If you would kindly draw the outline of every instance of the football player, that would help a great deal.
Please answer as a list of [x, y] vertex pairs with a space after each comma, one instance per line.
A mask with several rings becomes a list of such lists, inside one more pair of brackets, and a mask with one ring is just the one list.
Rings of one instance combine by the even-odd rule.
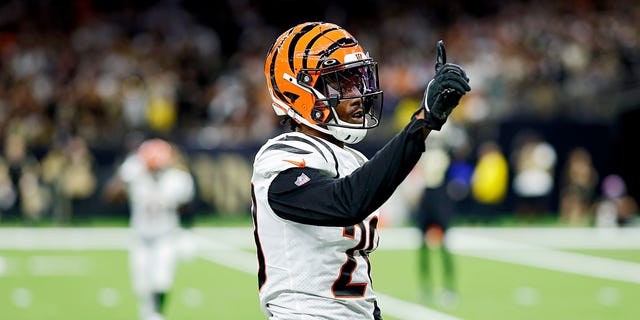
[[113, 199], [118, 191], [125, 192], [129, 202], [130, 212], [130, 225], [133, 237], [133, 241], [130, 251], [130, 270], [133, 288], [140, 299], [139, 309], [142, 320], [162, 320], [166, 297], [173, 284], [179, 253], [179, 246], [183, 241], [180, 225], [180, 215], [195, 196], [195, 186], [191, 174], [183, 168], [176, 166], [176, 152], [171, 144], [164, 140], [156, 138], [144, 141], [120, 166], [117, 172], [117, 183], [111, 185], [111, 195]]
[[405, 127], [369, 160], [360, 152], [349, 146], [364, 140], [368, 130], [379, 125], [384, 96], [378, 82], [378, 64], [349, 32], [335, 24], [323, 22], [307, 22], [292, 27], [277, 38], [266, 57], [265, 74], [275, 113], [291, 126], [292, 130], [268, 140], [255, 155], [251, 185], [254, 236], [257, 250], [259, 299], [262, 310], [272, 320], [297, 319], [381, 319], [370, 272], [369, 254], [378, 246], [379, 207], [386, 201], [415, 165], [425, 149], [425, 140], [432, 130], [440, 130], [449, 115], [470, 88], [465, 72], [460, 66], [446, 62], [443, 45], [439, 42], [435, 76], [428, 84], [422, 104]]

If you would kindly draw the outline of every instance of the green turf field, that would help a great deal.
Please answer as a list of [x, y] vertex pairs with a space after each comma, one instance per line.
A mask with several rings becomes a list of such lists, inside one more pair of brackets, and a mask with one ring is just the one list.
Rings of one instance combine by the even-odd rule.
[[[386, 320], [415, 319], [456, 320], [570, 319], [593, 320], [637, 319], [640, 314], [640, 240], [629, 232], [604, 238], [587, 231], [580, 235], [564, 230], [548, 230], [543, 233], [529, 229], [478, 229], [455, 229], [453, 246], [459, 297], [456, 304], [441, 305], [436, 295], [429, 301], [420, 293], [417, 281], [417, 259], [413, 233], [405, 229], [382, 231], [380, 249], [372, 254], [372, 273], [375, 288], [380, 295], [380, 305]], [[53, 320], [58, 319], [137, 320], [136, 299], [129, 285], [126, 250], [126, 229], [41, 229], [0, 228], [0, 319], [15, 320]], [[256, 288], [255, 263], [249, 227], [194, 230], [200, 244], [194, 256], [181, 262], [167, 312], [167, 320], [198, 319], [266, 319], [259, 309]], [[439, 280], [439, 255], [433, 250], [433, 265], [437, 284]]]

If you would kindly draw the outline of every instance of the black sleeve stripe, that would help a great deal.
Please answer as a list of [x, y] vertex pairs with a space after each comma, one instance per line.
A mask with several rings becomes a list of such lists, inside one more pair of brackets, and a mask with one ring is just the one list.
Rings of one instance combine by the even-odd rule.
[[327, 143], [321, 139], [317, 137], [311, 136], [309, 136], [325, 147], [331, 154], [333, 158], [335, 165], [336, 174], [335, 178], [340, 178], [340, 174], [338, 168], [338, 162], [337, 158], [335, 154], [329, 145], [325, 144]]
[[291, 136], [287, 135], [279, 140], [280, 141], [293, 141], [302, 142], [307, 144], [311, 146], [318, 151], [318, 153], [322, 155], [326, 162], [327, 161], [328, 161], [324, 154], [317, 145], [313, 143], [306, 139], [299, 137], [295, 136]]
[[277, 150], [298, 154], [309, 154], [313, 152], [306, 150], [294, 147], [286, 144], [278, 143], [270, 146], [262, 153], [265, 153], [272, 150]]

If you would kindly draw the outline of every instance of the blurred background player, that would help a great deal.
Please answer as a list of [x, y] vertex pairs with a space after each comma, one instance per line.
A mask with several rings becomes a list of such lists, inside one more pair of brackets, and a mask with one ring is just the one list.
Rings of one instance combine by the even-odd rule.
[[136, 151], [130, 154], [119, 167], [116, 175], [107, 190], [109, 199], [115, 199], [124, 195], [128, 198], [131, 214], [130, 219], [133, 241], [130, 251], [130, 266], [133, 288], [140, 299], [140, 315], [143, 320], [162, 320], [166, 297], [173, 283], [176, 270], [182, 236], [180, 225], [180, 215], [184, 214], [195, 195], [194, 180], [186, 168], [178, 165], [176, 149], [166, 141], [159, 139], [151, 139], [143, 142]]
[[[455, 288], [455, 274], [453, 257], [447, 246], [445, 239], [450, 223], [456, 209], [454, 201], [447, 193], [447, 175], [451, 162], [451, 158], [445, 147], [433, 143], [431, 147], [425, 151], [415, 168], [422, 178], [423, 192], [412, 215], [416, 226], [420, 231], [421, 237], [418, 249], [418, 273], [422, 297], [427, 303], [431, 303], [438, 293], [436, 302], [443, 307], [452, 308], [457, 305], [457, 296]], [[436, 270], [442, 271], [441, 290], [436, 293]], [[436, 253], [441, 263], [441, 268], [436, 267], [435, 262], [430, 258], [437, 256], [432, 253]]]

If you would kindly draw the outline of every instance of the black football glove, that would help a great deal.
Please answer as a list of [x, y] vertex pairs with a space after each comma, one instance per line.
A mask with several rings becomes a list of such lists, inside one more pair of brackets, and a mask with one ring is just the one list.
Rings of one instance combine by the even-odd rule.
[[461, 98], [471, 89], [468, 83], [469, 81], [463, 68], [458, 65], [450, 63], [446, 63], [446, 55], [443, 43], [441, 39], [437, 44], [437, 50], [436, 73], [433, 79], [429, 83], [427, 88], [421, 106], [426, 109], [425, 118], [428, 128], [434, 130], [440, 130], [452, 111], [458, 104]]

